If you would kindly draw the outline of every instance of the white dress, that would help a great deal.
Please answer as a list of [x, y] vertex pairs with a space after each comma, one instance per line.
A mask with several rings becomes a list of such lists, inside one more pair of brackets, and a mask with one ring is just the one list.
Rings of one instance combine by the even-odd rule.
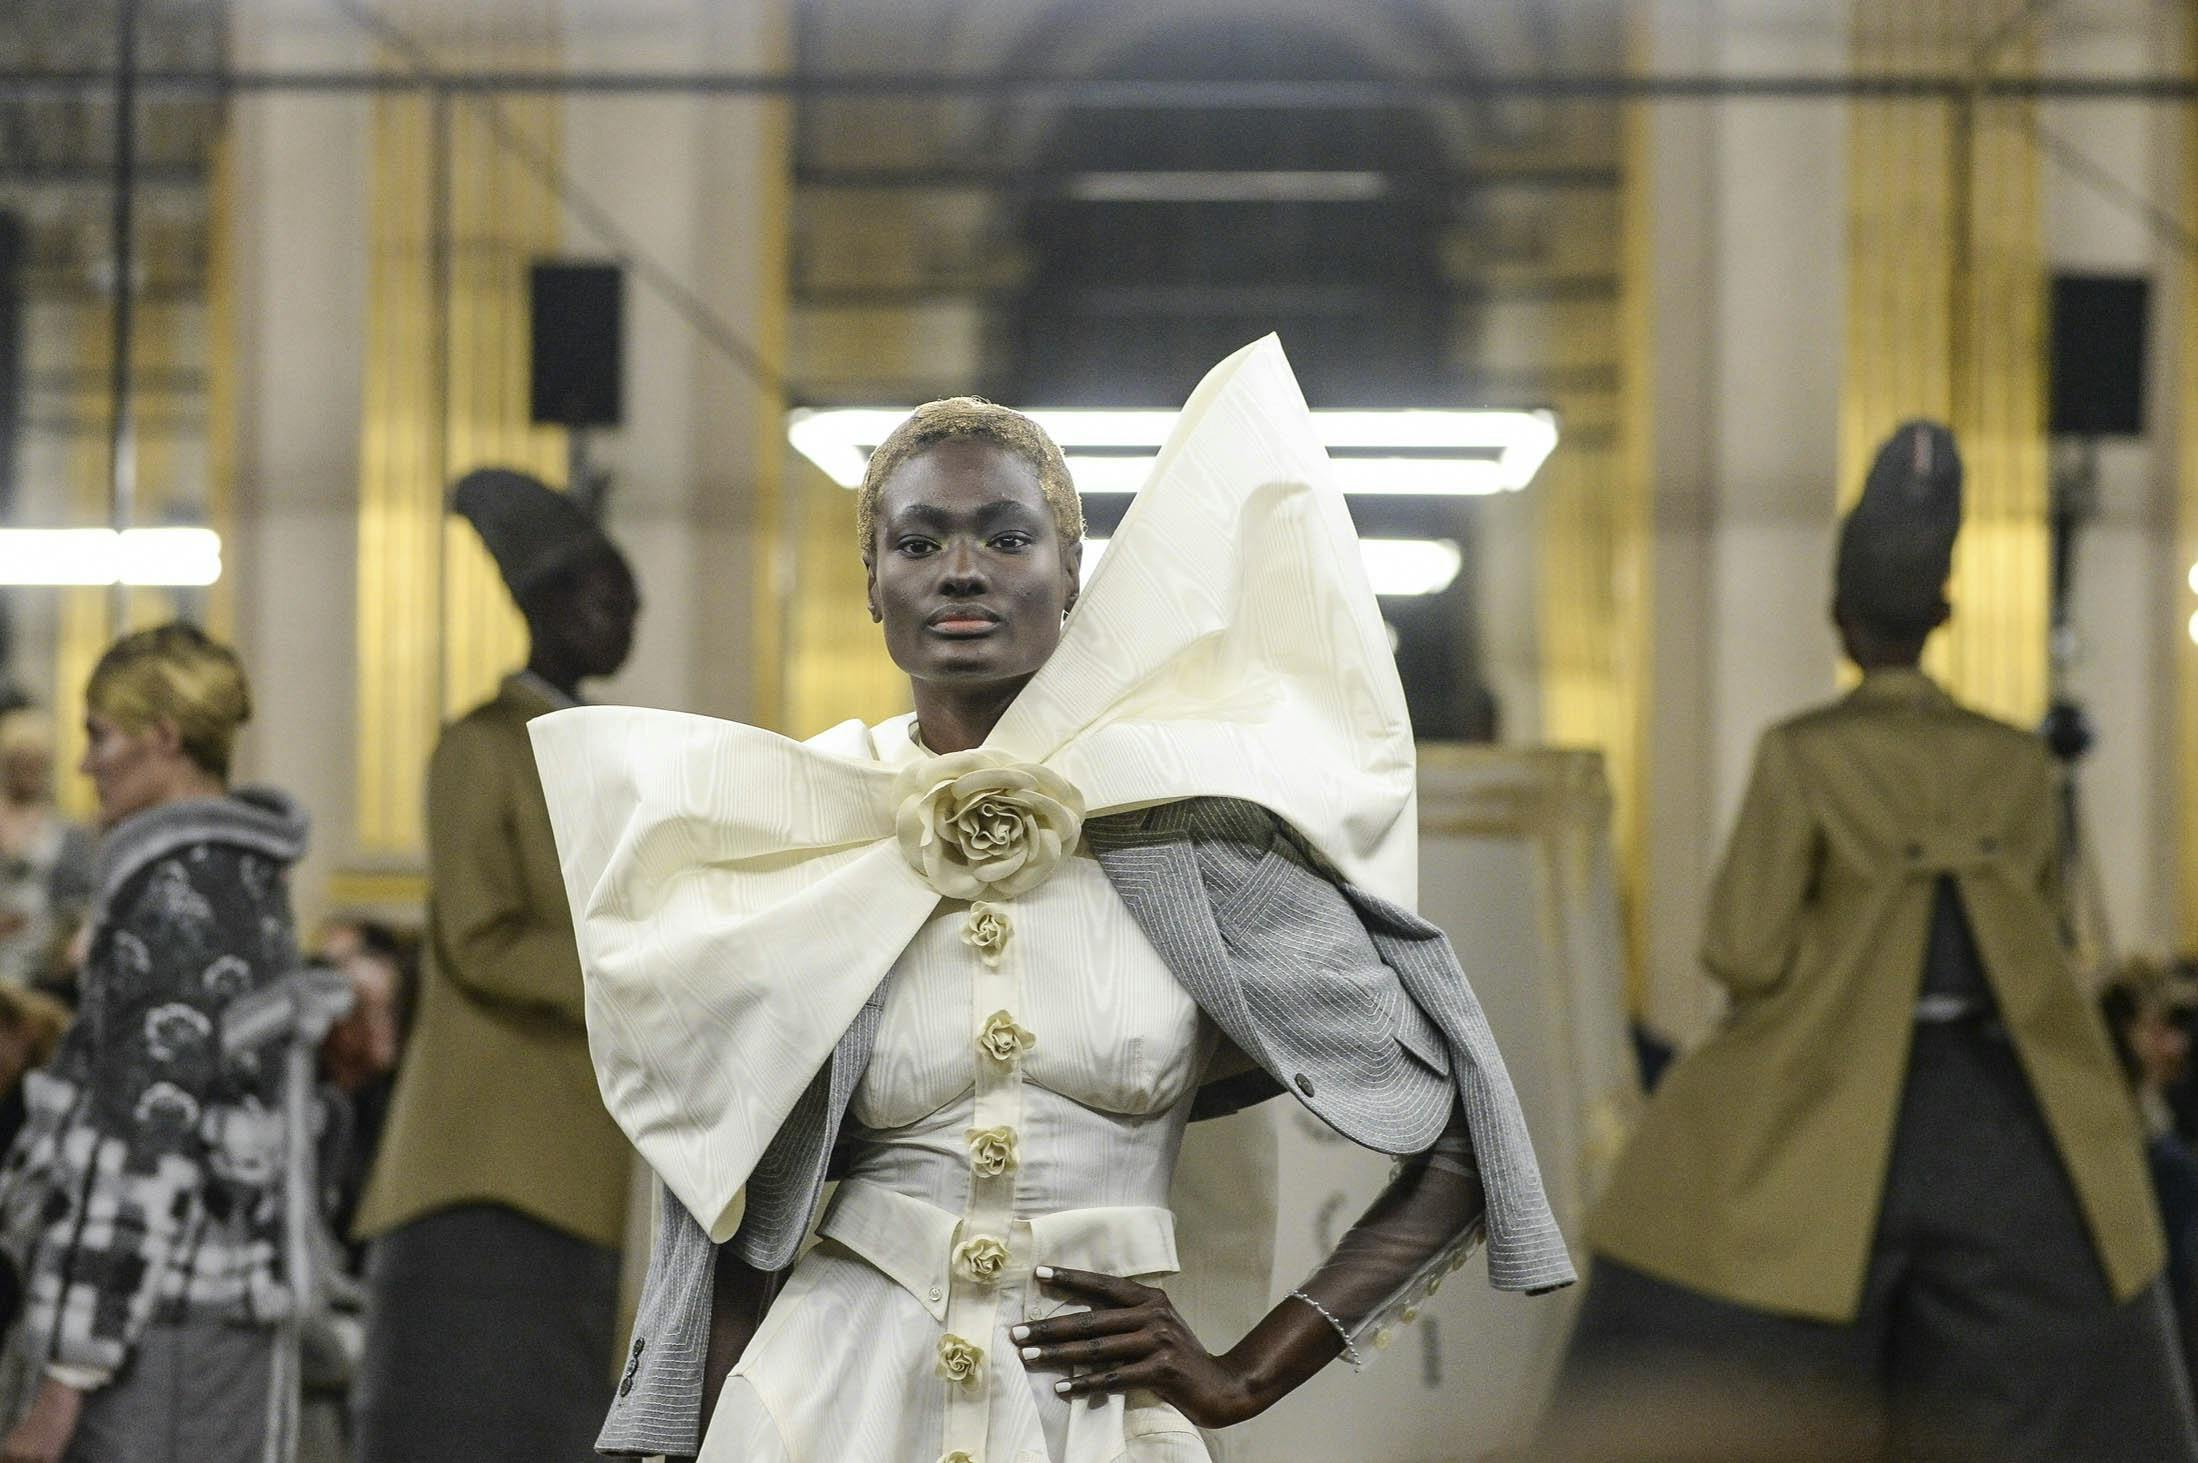
[[[1218, 1037], [1139, 930], [1095, 860], [1079, 852], [1034, 891], [992, 903], [941, 902], [890, 972], [874, 1055], [850, 1105], [851, 1164], [820, 1227], [821, 1241], [801, 1258], [724, 1388], [699, 1463], [932, 1463], [1207, 1463], [1202, 1436], [1178, 1411], [1146, 1395], [1064, 1401], [1051, 1388], [1066, 1372], [1025, 1370], [1008, 1328], [1070, 1306], [1031, 1283], [1031, 1266], [1044, 1263], [1155, 1280], [1177, 1269], [1168, 1191], [1196, 1083]], [[902, 721], [877, 728], [875, 752], [889, 763], [915, 758]]]

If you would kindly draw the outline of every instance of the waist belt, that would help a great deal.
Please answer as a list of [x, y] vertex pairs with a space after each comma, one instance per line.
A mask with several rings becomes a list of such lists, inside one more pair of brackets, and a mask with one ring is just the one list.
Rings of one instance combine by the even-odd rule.
[[[962, 1217], [930, 1203], [865, 1180], [851, 1179], [841, 1183], [818, 1231], [862, 1258], [905, 1289], [943, 1325], [956, 1247], [964, 1238]], [[1043, 1264], [1139, 1278], [1175, 1273], [1179, 1267], [1172, 1210], [1151, 1206], [1101, 1206], [1014, 1220], [1004, 1239], [1009, 1253], [1001, 1279], [1027, 1277], [1032, 1267]]]

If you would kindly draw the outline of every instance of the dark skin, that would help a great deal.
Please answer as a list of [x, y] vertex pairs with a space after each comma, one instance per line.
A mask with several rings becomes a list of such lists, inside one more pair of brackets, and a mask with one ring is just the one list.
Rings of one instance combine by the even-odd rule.
[[[880, 490], [877, 537], [867, 558], [871, 617], [884, 625], [888, 652], [909, 677], [924, 746], [941, 755], [978, 746], [1055, 648], [1079, 587], [1080, 545], [1062, 543], [1033, 466], [993, 443], [949, 440], [904, 463]], [[1039, 1268], [1035, 1276], [1048, 1291], [1092, 1307], [1012, 1329], [1027, 1368], [1066, 1373], [1055, 1390], [1070, 1397], [1148, 1390], [1203, 1427], [1226, 1427], [1258, 1415], [1342, 1353], [1341, 1339], [1323, 1317], [1302, 1302], [1286, 1299], [1230, 1350], [1216, 1356], [1198, 1339], [1162, 1290], [1125, 1278], [1080, 1270]], [[720, 1253], [701, 1420], [706, 1431], [717, 1392], [776, 1290], [776, 1281]]]
[[1890, 669], [1914, 669], [1919, 666], [1929, 635], [1950, 619], [1950, 609], [1942, 605], [1935, 624], [1921, 635], [1892, 635], [1844, 614], [1835, 606], [1832, 617], [1846, 657], [1863, 672]]
[[580, 682], [614, 675], [629, 657], [641, 604], [634, 575], [623, 557], [608, 548], [530, 592], [519, 604], [530, 631], [530, 651], [527, 669], [568, 696], [576, 697]]

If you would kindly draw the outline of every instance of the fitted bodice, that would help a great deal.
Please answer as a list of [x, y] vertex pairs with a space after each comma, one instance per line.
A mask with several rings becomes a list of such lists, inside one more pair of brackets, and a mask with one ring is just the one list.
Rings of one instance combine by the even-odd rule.
[[955, 1211], [965, 1204], [969, 1166], [965, 1134], [974, 1121], [978, 1061], [970, 1035], [998, 1006], [1034, 1039], [1022, 1058], [1015, 1209], [1022, 1215], [1121, 1204], [1164, 1206], [1192, 1090], [1214, 1043], [1213, 1029], [1152, 948], [1089, 854], [1068, 858], [1045, 885], [991, 909], [1008, 933], [991, 968], [967, 937], [972, 906], [955, 900], [941, 904], [889, 975], [873, 1056], [852, 1102], [850, 1173]]

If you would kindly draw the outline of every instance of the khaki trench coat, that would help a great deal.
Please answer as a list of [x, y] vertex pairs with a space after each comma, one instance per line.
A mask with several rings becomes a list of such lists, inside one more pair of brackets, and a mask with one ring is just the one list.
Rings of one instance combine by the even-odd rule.
[[428, 798], [428, 933], [420, 991], [382, 1145], [354, 1226], [362, 1238], [376, 1236], [436, 1210], [463, 1203], [501, 1203], [599, 1246], [623, 1246], [633, 1152], [602, 1104], [587, 1044], [581, 972], [554, 840], [525, 724], [556, 707], [526, 680], [514, 677], [495, 698], [445, 729], [431, 759]]
[[2059, 928], [2056, 772], [2038, 739], [1961, 707], [1919, 671], [1873, 672], [1847, 698], [1771, 729], [1761, 741], [1751, 783], [1710, 901], [1702, 959], [1731, 995], [1730, 1015], [1702, 1047], [1675, 1065], [1649, 1107], [1589, 1225], [1592, 1250], [1660, 1278], [1756, 1308], [1831, 1321], [1852, 1320], [1861, 1298], [1901, 1094], [1937, 878], [1954, 879], [2004, 1022], [2075, 1191], [2111, 1292], [2127, 1299], [2160, 1273], [2165, 1253], [2135, 1112], [2096, 1009], [2067, 962]]

